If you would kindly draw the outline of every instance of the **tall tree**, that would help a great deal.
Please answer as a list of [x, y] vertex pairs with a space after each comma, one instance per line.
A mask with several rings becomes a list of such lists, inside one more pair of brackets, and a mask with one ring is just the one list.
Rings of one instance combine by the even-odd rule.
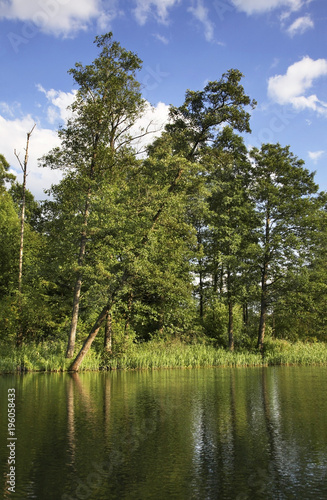
[[[165, 196], [160, 201], [153, 215], [149, 215], [148, 221], [150, 225], [139, 244], [134, 248], [132, 261], [138, 259], [143, 247], [147, 244], [160, 219], [162, 218], [169, 203], [182, 181], [184, 174], [190, 169], [190, 162], [197, 171], [197, 176], [201, 177], [201, 170], [196, 160], [200, 150], [215, 136], [216, 127], [224, 122], [230, 123], [232, 127], [244, 131], [250, 131], [249, 122], [250, 114], [243, 108], [256, 105], [245, 93], [240, 81], [243, 75], [238, 70], [231, 70], [218, 81], [209, 83], [202, 92], [187, 91], [184, 104], [178, 108], [172, 107], [170, 114], [171, 120], [161, 138], [156, 141], [155, 147], [157, 156], [166, 156], [165, 148], [168, 142], [171, 158], [162, 167], [168, 166], [173, 175], [166, 183], [164, 188]], [[80, 352], [70, 367], [77, 371], [80, 365], [107, 316], [108, 311], [112, 304], [113, 296], [118, 292], [115, 291], [98, 316]], [[121, 288], [128, 279], [129, 274], [126, 270], [122, 276], [121, 283], [117, 290]], [[149, 154], [153, 151], [150, 147]]]
[[212, 172], [209, 177], [210, 189], [210, 196], [209, 200], [211, 212], [210, 223], [210, 251], [209, 258], [213, 273], [218, 273], [217, 262], [219, 263], [220, 280], [222, 284], [219, 292], [226, 297], [228, 310], [228, 343], [230, 351], [234, 349], [234, 323], [233, 312], [235, 303], [242, 303], [244, 299], [244, 284], [250, 280], [248, 265], [256, 245], [256, 230], [257, 222], [254, 203], [250, 195], [251, 165], [249, 161], [246, 148], [242, 138], [234, 133], [231, 128], [225, 127], [210, 151], [210, 160], [213, 164]]
[[261, 351], [263, 346], [266, 326], [267, 312], [277, 285], [278, 281], [285, 277], [287, 271], [300, 265], [303, 261], [308, 233], [310, 229], [306, 223], [310, 215], [315, 209], [315, 203], [313, 195], [317, 193], [318, 187], [314, 181], [314, 173], [310, 173], [304, 166], [304, 162], [291, 153], [289, 146], [283, 147], [279, 144], [263, 144], [260, 150], [254, 148], [251, 152], [251, 157], [254, 163], [253, 178], [253, 190], [258, 214], [261, 219], [260, 248], [258, 255], [258, 261], [261, 277], [261, 292], [260, 315], [257, 346]]
[[67, 168], [76, 172], [79, 182], [79, 189], [83, 192], [84, 204], [82, 211], [80, 231], [80, 239], [77, 263], [77, 270], [73, 298], [72, 318], [66, 356], [73, 357], [82, 286], [83, 270], [88, 234], [88, 224], [91, 208], [92, 198], [105, 171], [110, 171], [114, 166], [116, 153], [130, 143], [131, 139], [128, 134], [136, 119], [140, 114], [144, 106], [144, 101], [141, 96], [140, 86], [135, 77], [136, 72], [141, 69], [141, 60], [133, 53], [121, 47], [119, 43], [112, 40], [112, 32], [95, 38], [96, 45], [101, 50], [99, 55], [91, 65], [84, 66], [78, 62], [69, 72], [79, 86], [75, 100], [71, 107], [73, 114], [66, 127], [58, 131], [62, 142], [61, 147], [54, 151], [44, 159], [44, 164], [56, 168]]

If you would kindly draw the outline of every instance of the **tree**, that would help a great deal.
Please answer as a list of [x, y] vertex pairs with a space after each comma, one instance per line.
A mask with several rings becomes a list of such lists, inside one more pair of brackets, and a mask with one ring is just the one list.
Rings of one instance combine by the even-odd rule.
[[96, 37], [95, 42], [101, 52], [91, 65], [82, 66], [79, 62], [69, 72], [79, 86], [75, 100], [71, 107], [73, 114], [72, 118], [68, 121], [66, 128], [60, 130], [59, 135], [62, 141], [62, 145], [44, 158], [43, 164], [55, 168], [64, 168], [75, 172], [76, 189], [80, 191], [78, 195], [82, 195], [84, 202], [80, 225], [80, 239], [73, 299], [72, 318], [66, 356], [73, 357], [76, 335], [76, 331], [79, 312], [83, 273], [83, 269], [88, 238], [88, 225], [93, 196], [105, 172], [111, 171], [115, 164], [117, 151], [125, 149], [131, 140], [128, 132], [143, 109], [144, 103], [140, 91], [140, 85], [135, 78], [135, 74], [141, 67], [141, 61], [135, 54], [122, 48], [119, 43], [112, 40], [112, 32], [105, 35]]
[[210, 151], [210, 160], [213, 164], [211, 174], [209, 178], [210, 191], [209, 204], [210, 208], [209, 231], [209, 241], [208, 250], [212, 273], [214, 277], [214, 293], [217, 294], [217, 283], [220, 282], [220, 294], [226, 297], [228, 310], [228, 343], [230, 351], [234, 349], [234, 324], [233, 311], [235, 303], [243, 304], [245, 284], [248, 284], [250, 279], [249, 266], [256, 244], [256, 227], [258, 223], [255, 212], [255, 207], [250, 195], [251, 165], [247, 156], [247, 150], [241, 137], [234, 134], [230, 127], [225, 127]]
[[[171, 120], [162, 136], [155, 143], [154, 147], [149, 147], [149, 155], [153, 154], [166, 160], [162, 165], [164, 169], [168, 167], [173, 176], [168, 179], [163, 187], [164, 197], [160, 198], [160, 202], [154, 204], [155, 212], [151, 216], [151, 211], [145, 219], [147, 223], [147, 229], [141, 241], [133, 248], [131, 262], [133, 266], [146, 246], [158, 223], [164, 215], [166, 210], [183, 180], [184, 175], [191, 168], [196, 170], [195, 178], [201, 178], [201, 169], [196, 161], [199, 152], [215, 134], [215, 128], [223, 122], [229, 123], [235, 128], [245, 131], [249, 131], [249, 113], [244, 110], [246, 105], [254, 106], [255, 102], [250, 100], [239, 83], [242, 75], [238, 70], [231, 70], [217, 82], [209, 82], [203, 92], [187, 92], [185, 102], [180, 108], [171, 107], [170, 116]], [[71, 370], [78, 370], [80, 365], [106, 318], [116, 296], [128, 281], [132, 274], [126, 267], [121, 276], [120, 284], [113, 290], [107, 303], [102, 309], [95, 322], [80, 352], [71, 366]], [[172, 157], [167, 158], [166, 146]]]
[[310, 232], [310, 226], [307, 222], [315, 208], [314, 195], [319, 187], [314, 183], [314, 173], [310, 173], [304, 166], [304, 162], [291, 153], [289, 146], [283, 147], [279, 144], [263, 144], [260, 150], [254, 148], [251, 152], [251, 157], [254, 163], [252, 186], [257, 213], [261, 220], [261, 228], [259, 236], [260, 248], [257, 257], [261, 278], [261, 289], [260, 316], [257, 347], [261, 350], [263, 346], [265, 333], [268, 308], [272, 301], [278, 282], [286, 276], [287, 272], [301, 265], [305, 260], [307, 239]]
[[310, 229], [301, 267], [290, 272], [278, 285], [278, 295], [274, 305], [274, 335], [292, 340], [317, 340], [322, 341], [326, 339], [327, 327], [326, 319], [327, 287], [327, 228], [326, 193], [320, 193], [315, 199], [315, 206], [306, 223]]

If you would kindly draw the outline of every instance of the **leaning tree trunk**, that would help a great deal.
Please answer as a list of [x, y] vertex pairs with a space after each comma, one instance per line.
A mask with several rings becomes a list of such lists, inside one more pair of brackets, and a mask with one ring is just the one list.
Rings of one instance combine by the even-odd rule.
[[70, 371], [78, 371], [79, 368], [82, 362], [90, 348], [100, 329], [102, 325], [105, 320], [110, 309], [110, 304], [108, 303], [102, 310], [93, 326], [91, 331], [83, 345], [83, 346], [79, 353], [70, 367]]

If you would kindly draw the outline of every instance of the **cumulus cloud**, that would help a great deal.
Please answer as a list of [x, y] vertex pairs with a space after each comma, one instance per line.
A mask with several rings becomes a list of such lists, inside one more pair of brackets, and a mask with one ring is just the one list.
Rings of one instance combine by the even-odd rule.
[[319, 151], [315, 151], [313, 152], [309, 151], [308, 154], [309, 158], [315, 163], [317, 163], [320, 158], [325, 152], [326, 151], [320, 150]]
[[24, 22], [29, 25], [29, 35], [31, 38], [33, 28], [30, 26], [35, 26], [39, 30], [47, 34], [51, 34], [57, 36], [72, 36], [82, 30], [86, 30], [92, 21], [96, 21], [102, 26], [105, 19], [107, 25], [118, 13], [117, 3], [116, 0], [107, 0], [105, 7], [102, 0], [45, 0], [43, 3], [39, 0], [8, 0], [1, 3], [0, 19], [6, 19]]
[[169, 106], [162, 102], [160, 102], [155, 106], [153, 106], [147, 101], [144, 112], [140, 118], [135, 123], [129, 132], [133, 137], [143, 136], [132, 142], [137, 151], [143, 152], [148, 145], [157, 137], [159, 136], [168, 122], [169, 114]]
[[41, 86], [43, 85], [38, 84], [37, 87], [40, 92], [44, 93], [50, 105], [47, 110], [48, 120], [50, 124], [54, 124], [59, 121], [66, 121], [70, 117], [72, 113], [68, 108], [73, 102], [76, 95], [76, 91], [68, 92], [58, 91], [54, 89], [46, 90]]
[[214, 25], [210, 19], [209, 16], [209, 10], [204, 6], [203, 1], [204, 0], [197, 0], [196, 5], [191, 6], [188, 10], [199, 22], [203, 24], [205, 32], [205, 37], [207, 41], [212, 41], [214, 37]]
[[[59, 145], [59, 139], [55, 131], [46, 128], [42, 128], [37, 125], [30, 138], [29, 149], [28, 168], [27, 187], [38, 200], [45, 199], [44, 189], [50, 188], [51, 184], [57, 183], [61, 176], [60, 172], [53, 171], [49, 171], [45, 169], [38, 168], [38, 159], [45, 154], [51, 149]], [[0, 135], [2, 139], [1, 153], [5, 156], [11, 167], [11, 171], [16, 174], [18, 182], [22, 182], [22, 173], [17, 159], [14, 154], [14, 150], [18, 153], [22, 161], [24, 160], [27, 134], [32, 128], [34, 124], [34, 120], [31, 115], [26, 115], [22, 117], [14, 119], [7, 119], [0, 114]]]
[[179, 4], [181, 0], [136, 0], [136, 6], [133, 12], [135, 16], [137, 21], [140, 25], [144, 25], [148, 19], [148, 18], [152, 13], [159, 23], [168, 24], [168, 10], [175, 6]]
[[295, 20], [289, 27], [287, 31], [290, 36], [293, 36], [297, 34], [302, 34], [309, 29], [310, 29], [314, 28], [314, 24], [310, 16], [311, 15], [305, 15], [307, 16], [300, 17]]
[[232, 0], [232, 2], [237, 9], [241, 11], [245, 12], [250, 15], [256, 13], [261, 14], [279, 8], [286, 8], [295, 11], [300, 9], [305, 2], [302, 0]]
[[314, 60], [307, 56], [289, 67], [285, 75], [276, 75], [270, 78], [268, 82], [268, 94], [271, 99], [280, 104], [291, 104], [296, 110], [310, 109], [321, 114], [327, 114], [327, 104], [322, 101], [314, 94], [310, 95], [305, 94], [312, 86], [315, 79], [327, 75], [327, 59], [320, 59]]
[[[36, 199], [41, 200], [46, 198], [44, 191], [60, 181], [62, 172], [38, 167], [38, 159], [60, 144], [60, 140], [55, 130], [45, 127], [38, 122], [31, 136], [29, 146], [28, 172], [27, 187], [32, 192]], [[2, 102], [0, 108], [3, 112], [0, 116], [0, 134], [2, 141], [1, 151], [11, 166], [11, 172], [16, 175], [18, 181], [22, 182], [22, 173], [17, 159], [14, 153], [14, 149], [23, 161], [25, 152], [27, 134], [33, 127], [35, 120], [30, 114], [12, 118], [12, 106]], [[148, 102], [144, 113], [135, 123], [130, 131], [133, 136], [143, 136], [133, 142], [136, 150], [143, 151], [162, 131], [168, 120], [169, 107], [160, 101], [156, 106], [152, 106]], [[60, 115], [63, 122], [68, 118], [64, 107], [71, 102], [73, 93], [66, 93], [54, 90], [46, 91], [40, 85], [40, 89], [50, 101], [54, 103], [59, 112], [56, 117]], [[14, 109], [17, 116], [17, 102]], [[4, 111], [11, 111], [5, 115]], [[144, 136], [144, 132], [150, 132]]]
[[161, 42], [166, 45], [169, 44], [169, 40], [164, 36], [157, 33], [153, 35], [155, 38]]

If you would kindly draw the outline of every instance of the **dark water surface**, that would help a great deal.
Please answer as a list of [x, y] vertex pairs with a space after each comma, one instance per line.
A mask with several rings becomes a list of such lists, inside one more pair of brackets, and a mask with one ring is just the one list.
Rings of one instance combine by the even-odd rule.
[[[30, 374], [19, 376], [0, 376], [1, 413], [0, 418], [0, 441], [1, 491], [3, 498], [50, 500], [158, 499], [301, 499], [327, 499], [327, 368], [313, 367], [278, 367], [272, 368], [206, 369], [74, 374]], [[9, 388], [14, 388], [16, 396], [15, 441], [8, 440], [7, 397]], [[9, 452], [15, 452], [15, 493], [8, 493]], [[14, 441], [15, 447], [7, 446]]]

